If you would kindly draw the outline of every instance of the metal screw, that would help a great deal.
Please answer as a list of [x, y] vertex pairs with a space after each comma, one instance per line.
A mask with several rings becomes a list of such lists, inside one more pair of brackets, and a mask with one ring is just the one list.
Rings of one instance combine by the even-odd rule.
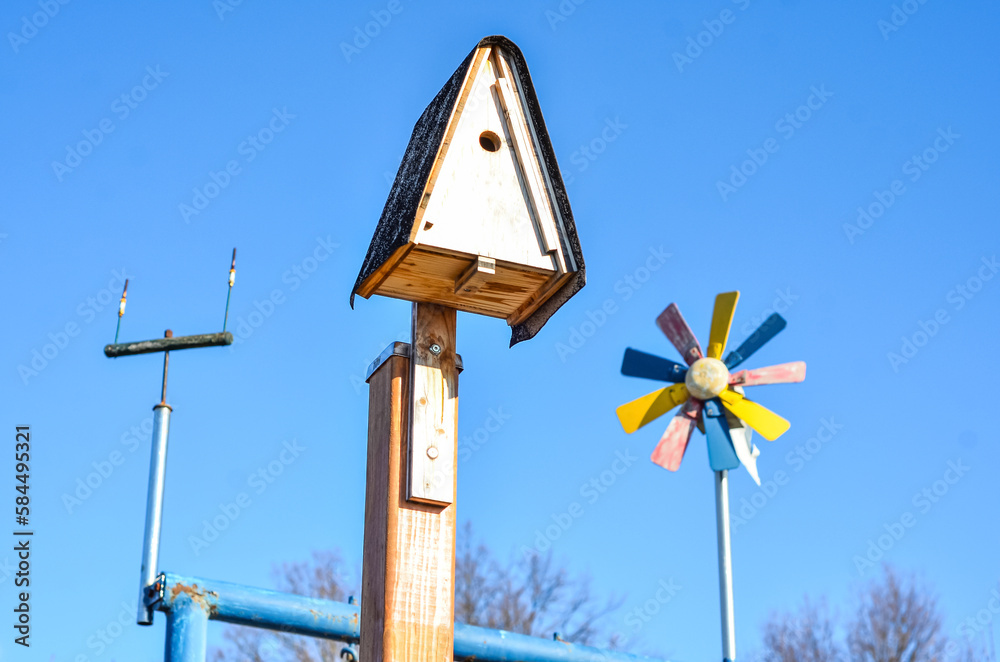
[[429, 350], [432, 354], [437, 355], [441, 353], [442, 349], [440, 345], [435, 343], [430, 345]]
[[427, 449], [426, 453], [429, 458], [433, 460], [439, 456], [439, 450], [435, 447], [432, 446]]

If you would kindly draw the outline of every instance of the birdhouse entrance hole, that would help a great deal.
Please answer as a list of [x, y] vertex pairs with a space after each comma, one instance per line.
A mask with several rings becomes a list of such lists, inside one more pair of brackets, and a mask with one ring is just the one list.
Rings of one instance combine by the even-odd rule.
[[483, 131], [479, 138], [479, 143], [483, 149], [489, 152], [496, 152], [500, 149], [501, 143], [499, 136], [495, 133], [491, 131]]

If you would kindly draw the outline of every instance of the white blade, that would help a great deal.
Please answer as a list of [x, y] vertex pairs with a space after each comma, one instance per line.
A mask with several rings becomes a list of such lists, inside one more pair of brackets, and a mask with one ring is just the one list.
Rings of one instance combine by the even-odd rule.
[[760, 486], [760, 480], [756, 464], [760, 451], [751, 441], [753, 431], [740, 419], [727, 410], [726, 413], [734, 448], [739, 459], [757, 485]]

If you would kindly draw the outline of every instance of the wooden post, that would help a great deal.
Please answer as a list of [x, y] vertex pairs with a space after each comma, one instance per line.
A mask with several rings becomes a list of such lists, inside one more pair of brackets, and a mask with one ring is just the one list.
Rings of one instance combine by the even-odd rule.
[[[456, 310], [432, 304], [414, 303], [411, 357], [392, 356], [379, 365], [369, 379], [370, 390], [360, 658], [366, 662], [449, 662], [453, 661], [454, 583], [456, 508], [454, 503], [457, 448], [457, 379], [455, 337]], [[452, 497], [446, 504], [437, 492], [420, 502], [406, 499], [414, 488], [428, 483], [427, 475], [409, 469], [438, 465], [433, 474], [450, 482], [444, 492]], [[421, 457], [411, 457], [411, 449], [424, 449]], [[441, 480], [430, 479], [428, 484], [442, 487]]]

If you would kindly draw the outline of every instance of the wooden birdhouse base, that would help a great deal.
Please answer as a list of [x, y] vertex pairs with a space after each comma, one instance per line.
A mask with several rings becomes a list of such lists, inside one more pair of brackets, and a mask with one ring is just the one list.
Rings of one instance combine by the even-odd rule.
[[569, 278], [570, 274], [436, 248], [431, 246], [413, 245], [401, 248], [357, 292], [366, 299], [373, 294], [411, 301], [425, 301], [467, 312], [505, 319], [509, 325], [518, 324], [528, 317], [556, 290]]

